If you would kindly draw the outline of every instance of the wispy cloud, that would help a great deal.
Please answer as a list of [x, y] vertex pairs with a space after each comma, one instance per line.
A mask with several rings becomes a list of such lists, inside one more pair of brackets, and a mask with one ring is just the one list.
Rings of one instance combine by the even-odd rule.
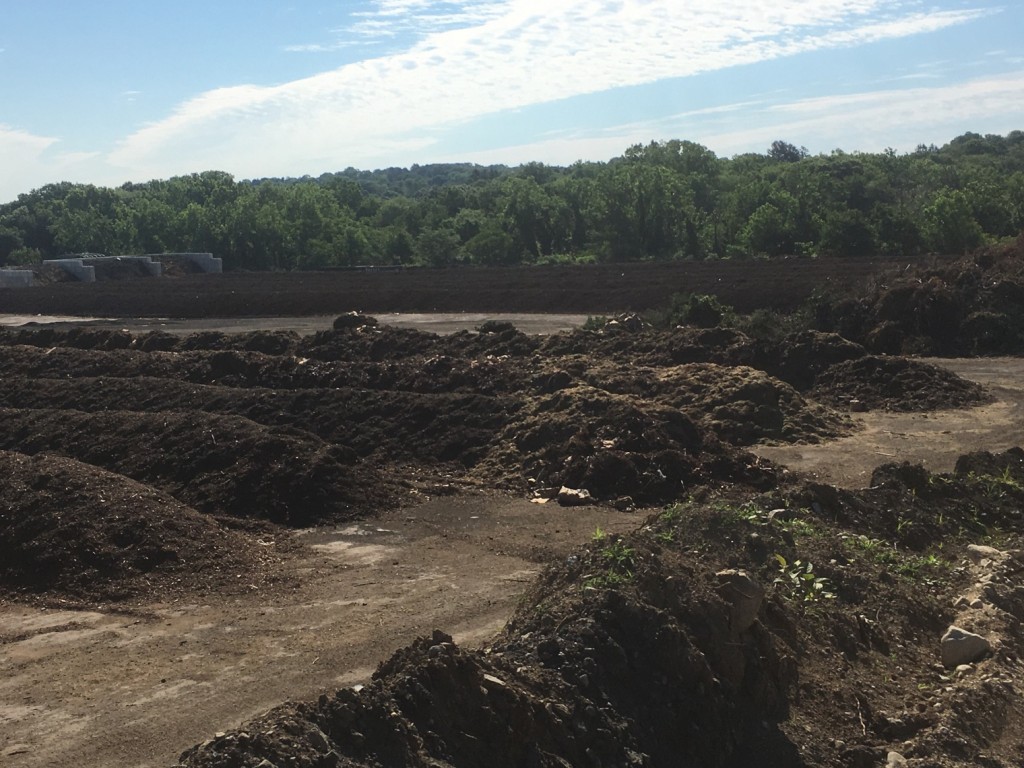
[[437, 2], [433, 0], [377, 0], [371, 10], [352, 12], [351, 23], [342, 28], [330, 30], [331, 41], [289, 45], [284, 48], [288, 52], [311, 53], [325, 53], [376, 44], [404, 37], [417, 41], [429, 35], [458, 28], [478, 26], [496, 18], [500, 18], [507, 9], [506, 3], [472, 0], [457, 2]]
[[[27, 185], [34, 185], [37, 179], [43, 154], [58, 142], [56, 138], [35, 135], [0, 124], [0, 165], [3, 169], [3, 188], [0, 192], [8, 192], [12, 197], [18, 191], [27, 191]], [[6, 195], [0, 194], [0, 200], [5, 199]]]
[[694, 0], [685, 4], [672, 0], [510, 0], [489, 3], [382, 0], [359, 21], [361, 33], [381, 35], [415, 26], [421, 36], [402, 53], [361, 61], [316, 76], [273, 87], [249, 85], [212, 90], [182, 104], [165, 119], [145, 127], [123, 140], [109, 160], [135, 178], [217, 167], [248, 176], [316, 172], [349, 164], [370, 167], [418, 160], [408, 152], [431, 146], [442, 130], [482, 116], [611, 89], [639, 85], [831, 47], [850, 46], [949, 28], [990, 13], [983, 8], [921, 14], [917, 2], [884, 2], [880, 0], [776, 0], [768, 5], [759, 0]]
[[748, 128], [720, 123], [713, 130], [691, 124], [675, 126], [704, 137], [715, 151], [726, 154], [755, 150], [779, 138], [795, 140], [820, 152], [838, 148], [849, 150], [877, 151], [889, 146], [908, 151], [920, 143], [943, 143], [954, 136], [983, 124], [990, 126], [990, 132], [1005, 133], [1020, 127], [1024, 100], [1024, 71], [940, 86], [897, 89], [806, 99], [769, 106], [748, 116]]
[[810, 147], [813, 152], [827, 152], [837, 148], [853, 151], [880, 151], [888, 147], [908, 152], [922, 142], [940, 144], [985, 122], [992, 132], [1004, 134], [1020, 128], [1024, 101], [1024, 72], [1005, 75], [938, 87], [879, 91], [771, 104], [764, 102], [743, 104], [740, 110], [732, 110], [730, 105], [717, 110], [694, 110], [667, 118], [624, 124], [593, 132], [570, 132], [523, 144], [468, 153], [437, 155], [432, 161], [519, 164], [530, 160], [565, 166], [581, 159], [606, 159], [621, 154], [626, 147], [658, 139], [685, 138], [704, 144], [722, 157], [747, 152], [765, 152], [775, 139], [791, 140]]

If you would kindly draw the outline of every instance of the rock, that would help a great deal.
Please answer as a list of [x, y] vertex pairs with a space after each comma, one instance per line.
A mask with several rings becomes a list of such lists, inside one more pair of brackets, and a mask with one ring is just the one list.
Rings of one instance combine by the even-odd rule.
[[941, 639], [940, 645], [942, 665], [947, 668], [955, 668], [963, 664], [968, 664], [979, 660], [992, 650], [988, 640], [981, 636], [955, 626], [950, 626]]
[[901, 754], [891, 750], [887, 755], [886, 768], [900, 768], [907, 765], [908, 763], [907, 759]]
[[588, 489], [574, 489], [563, 486], [559, 491], [557, 499], [558, 503], [563, 506], [579, 506], [589, 504], [595, 502]]
[[1001, 551], [993, 547], [982, 545], [976, 545], [972, 544], [967, 547], [967, 556], [976, 564], [980, 564], [987, 559], [991, 561], [1001, 558], [1003, 554]]
[[718, 594], [731, 605], [730, 618], [730, 626], [734, 634], [742, 633], [755, 623], [765, 593], [763, 587], [745, 571], [734, 569], [726, 569], [715, 574], [719, 583]]
[[955, 677], [959, 679], [964, 677], [970, 674], [974, 671], [974, 667], [970, 664], [960, 664], [955, 668], [954, 673]]
[[616, 318], [617, 322], [626, 330], [632, 333], [638, 332], [642, 330], [644, 325], [643, 321], [637, 314], [626, 314]]

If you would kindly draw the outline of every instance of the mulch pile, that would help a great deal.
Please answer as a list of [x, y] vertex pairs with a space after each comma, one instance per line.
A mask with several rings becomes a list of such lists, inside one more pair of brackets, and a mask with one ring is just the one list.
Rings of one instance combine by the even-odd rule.
[[194, 589], [236, 589], [262, 584], [271, 574], [271, 554], [251, 536], [224, 528], [208, 515], [204, 515], [161, 492], [120, 475], [69, 459], [44, 454], [32, 456], [0, 450], [0, 586], [23, 597], [54, 592], [89, 602], [120, 600], [141, 594], [165, 597]]
[[[508, 323], [488, 322], [478, 330], [444, 336], [386, 327], [360, 315], [346, 315], [331, 330], [303, 338], [291, 333], [140, 335], [94, 328], [15, 330], [0, 333], [0, 418], [4, 420], [0, 449], [27, 455], [59, 456], [137, 483], [205, 515], [297, 527], [337, 523], [397, 505], [412, 492], [428, 493], [459, 483], [554, 499], [564, 487], [588, 492], [592, 500], [628, 507], [672, 503], [708, 488], [734, 487], [765, 491], [780, 483], [779, 470], [741, 449], [757, 442], [810, 442], [846, 434], [853, 426], [844, 412], [852, 396], [871, 407], [964, 406], [983, 400], [980, 389], [918, 362], [869, 356], [864, 348], [831, 334], [808, 332], [770, 345], [732, 330], [682, 328], [659, 333], [636, 325], [539, 337], [526, 336]], [[178, 550], [177, 533], [168, 529], [165, 550]], [[39, 584], [40, 589], [64, 590], [59, 580]]]

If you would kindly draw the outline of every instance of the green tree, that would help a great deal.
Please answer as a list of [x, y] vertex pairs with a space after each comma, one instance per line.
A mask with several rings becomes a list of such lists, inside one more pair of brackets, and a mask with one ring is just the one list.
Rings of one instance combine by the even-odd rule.
[[876, 233], [867, 215], [857, 209], [836, 210], [827, 215], [822, 226], [820, 245], [822, 252], [832, 255], [841, 256], [870, 255], [876, 251]]
[[934, 250], [946, 253], [962, 253], [981, 244], [983, 237], [982, 229], [973, 216], [970, 203], [965, 193], [959, 190], [943, 189], [937, 193], [931, 204], [924, 211], [925, 223], [929, 244]]
[[455, 266], [459, 259], [461, 242], [457, 234], [447, 228], [426, 230], [416, 239], [414, 249], [414, 257], [417, 263], [428, 266], [439, 267]]

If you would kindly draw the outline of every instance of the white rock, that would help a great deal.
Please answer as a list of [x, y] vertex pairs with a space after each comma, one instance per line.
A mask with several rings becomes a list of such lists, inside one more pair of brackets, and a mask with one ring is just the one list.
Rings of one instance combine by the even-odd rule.
[[734, 569], [726, 569], [715, 574], [719, 583], [718, 592], [721, 597], [731, 605], [730, 620], [730, 625], [733, 632], [738, 634], [749, 628], [755, 621], [765, 594], [764, 588], [746, 571]]
[[887, 756], [886, 768], [899, 768], [908, 764], [907, 759], [901, 754], [894, 751], [890, 751]]
[[962, 678], [970, 674], [974, 671], [974, 667], [970, 664], [962, 664], [955, 667], [954, 674], [957, 679]]
[[955, 626], [950, 626], [946, 633], [942, 637], [940, 643], [942, 664], [947, 668], [955, 668], [963, 664], [968, 664], [979, 660], [991, 650], [991, 644], [984, 637]]

